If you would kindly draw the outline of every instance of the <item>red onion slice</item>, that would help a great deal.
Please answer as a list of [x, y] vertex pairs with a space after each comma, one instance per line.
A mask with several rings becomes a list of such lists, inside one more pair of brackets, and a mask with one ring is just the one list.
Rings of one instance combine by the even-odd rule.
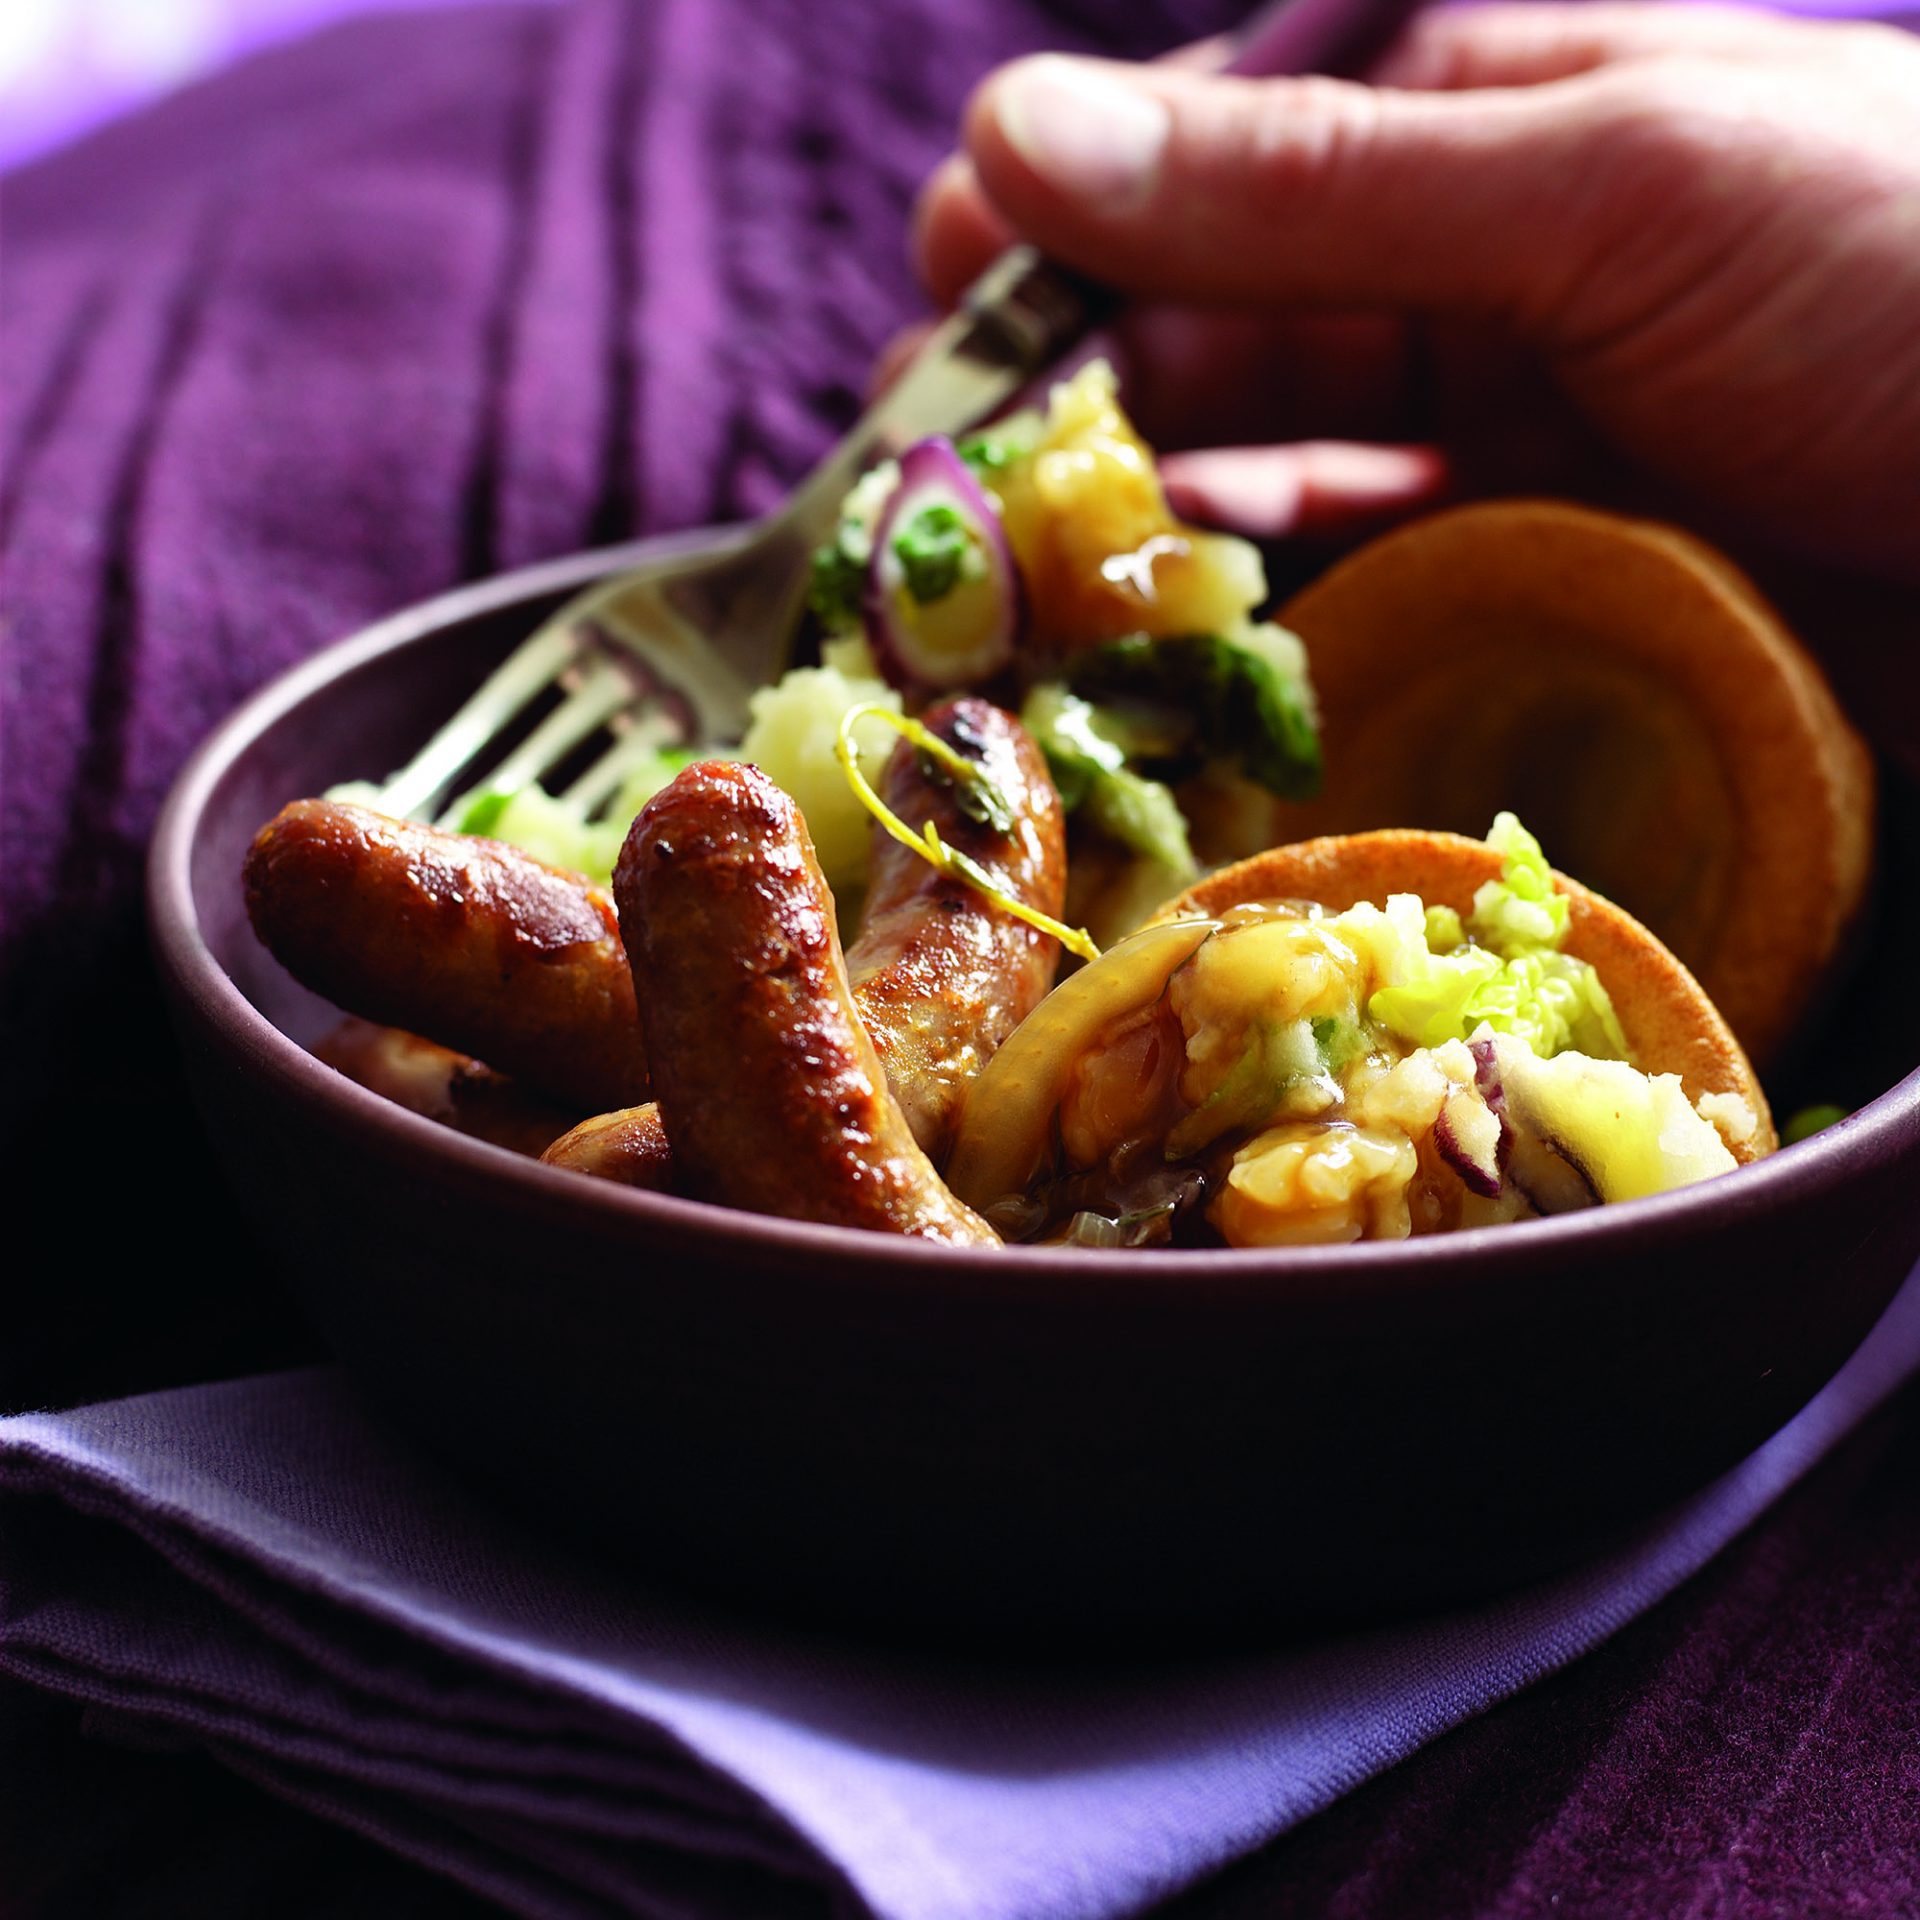
[[1499, 1196], [1509, 1147], [1509, 1130], [1503, 1117], [1476, 1091], [1463, 1089], [1450, 1096], [1435, 1122], [1433, 1137], [1436, 1148], [1470, 1192], [1488, 1200]]
[[1469, 1050], [1475, 1062], [1475, 1085], [1492, 1111], [1501, 1116], [1505, 1115], [1505, 1098], [1496, 1043], [1484, 1025], [1469, 1043]]
[[1509, 1171], [1514, 1184], [1542, 1218], [1599, 1205], [1603, 1198], [1588, 1172], [1559, 1142], [1543, 1135], [1519, 1132]]
[[1514, 1061], [1514, 1086], [1511, 1090], [1500, 1056], [1502, 1047], [1515, 1048], [1519, 1043], [1487, 1035], [1484, 1030], [1468, 1043], [1476, 1063], [1476, 1087], [1502, 1124], [1502, 1170], [1540, 1216], [1549, 1216], [1600, 1204], [1602, 1196], [1590, 1172], [1566, 1145], [1543, 1130], [1525, 1098], [1525, 1069], [1531, 1058], [1522, 1047]]
[[900, 458], [900, 478], [875, 532], [863, 603], [866, 633], [884, 675], [905, 690], [939, 691], [980, 685], [1007, 664], [1013, 653], [1023, 608], [1019, 576], [998, 515], [949, 439], [936, 435], [913, 444]]

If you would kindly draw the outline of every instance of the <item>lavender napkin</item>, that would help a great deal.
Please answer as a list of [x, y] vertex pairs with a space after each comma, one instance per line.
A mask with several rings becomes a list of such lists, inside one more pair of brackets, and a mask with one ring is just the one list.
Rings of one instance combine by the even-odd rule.
[[1438, 1734], [1591, 1648], [1687, 1578], [1920, 1366], [1920, 1270], [1864, 1345], [1812, 1405], [1742, 1465], [1601, 1563], [1473, 1611], [1266, 1654], [1165, 1665], [1038, 1670], [905, 1654], [721, 1619], [602, 1571], [500, 1513], [382, 1430], [332, 1370], [275, 1375], [0, 1422], [0, 1670], [87, 1701], [125, 1734], [197, 1745], [280, 1795], [371, 1835], [526, 1914], [555, 1917], [850, 1913], [900, 1920], [1096, 1920], [1138, 1912], [1285, 1830]]

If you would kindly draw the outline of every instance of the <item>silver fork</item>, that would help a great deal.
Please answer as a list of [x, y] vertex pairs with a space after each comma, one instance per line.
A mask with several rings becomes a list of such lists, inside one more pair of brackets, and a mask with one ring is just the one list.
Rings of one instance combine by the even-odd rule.
[[[778, 509], [711, 544], [616, 576], [573, 597], [518, 647], [380, 793], [375, 805], [395, 815], [457, 820], [477, 787], [508, 791], [546, 776], [604, 730], [615, 737], [560, 796], [589, 814], [610, 799], [636, 764], [663, 747], [737, 741], [747, 728], [749, 694], [784, 670], [802, 607], [812, 552], [834, 532], [843, 496], [866, 470], [928, 434], [956, 432], [989, 414], [1086, 336], [1116, 304], [1112, 295], [1021, 246], [999, 257], [924, 344], [906, 371]], [[564, 696], [490, 771], [449, 802], [451, 786], [550, 689]]]
[[[778, 509], [713, 543], [613, 577], [572, 598], [525, 640], [372, 801], [387, 813], [456, 825], [477, 790], [510, 791], [553, 774], [604, 733], [611, 740], [558, 796], [590, 816], [614, 796], [633, 768], [664, 747], [737, 741], [747, 728], [749, 695], [784, 671], [800, 615], [812, 553], [835, 530], [841, 501], [861, 473], [930, 433], [956, 433], [984, 419], [1118, 310], [1117, 296], [1022, 245], [1002, 255], [967, 292], [955, 313], [929, 336], [906, 371]], [[1336, 70], [1356, 65], [1393, 33], [1417, 0], [1277, 0], [1254, 17], [1222, 70], [1245, 75]], [[506, 745], [538, 704], [555, 693], [559, 700], [515, 745]]]

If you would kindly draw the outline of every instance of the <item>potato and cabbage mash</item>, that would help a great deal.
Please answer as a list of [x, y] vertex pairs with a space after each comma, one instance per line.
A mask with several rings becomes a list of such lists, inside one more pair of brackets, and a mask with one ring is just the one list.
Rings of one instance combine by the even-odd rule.
[[[1163, 957], [1143, 964], [1124, 944], [1054, 995], [1087, 1008], [1080, 1022], [1035, 1014], [1050, 1054], [1044, 1066], [1015, 1036], [977, 1082], [948, 1177], [958, 1193], [1018, 1234], [1104, 1245], [1215, 1238], [1240, 1248], [1400, 1237], [1517, 1219], [1653, 1194], [1730, 1169], [1761, 1122], [1743, 1098], [1723, 1092], [1690, 1099], [1676, 1074], [1640, 1071], [1596, 969], [1561, 950], [1569, 913], [1536, 842], [1511, 815], [1501, 815], [1488, 838], [1503, 862], [1464, 916], [1406, 893], [1332, 912], [1310, 901], [1253, 902], [1181, 931], [1179, 924], [1148, 930]], [[1101, 995], [1098, 974], [1122, 980], [1134, 968], [1136, 990]]]
[[[816, 556], [811, 601], [822, 635], [818, 665], [799, 666], [751, 698], [751, 726], [742, 741], [654, 755], [636, 769], [612, 804], [591, 819], [535, 787], [475, 795], [459, 823], [606, 882], [632, 816], [689, 759], [723, 751], [754, 761], [800, 805], [829, 884], [845, 900], [863, 888], [869, 821], [832, 755], [841, 716], [860, 705], [911, 711], [928, 693], [887, 640], [900, 603], [916, 609], [922, 655], [965, 658], [965, 624], [1000, 619], [1019, 644], [965, 683], [1016, 709], [1043, 749], [1073, 821], [1081, 871], [1101, 879], [1103, 938], [1125, 931], [1202, 870], [1176, 784], [1203, 775], [1217, 793], [1244, 782], [1263, 792], [1300, 795], [1318, 784], [1318, 745], [1304, 651], [1290, 633], [1252, 618], [1268, 590], [1259, 551], [1246, 541], [1185, 526], [1170, 514], [1150, 452], [1119, 407], [1113, 369], [1097, 360], [1053, 389], [1046, 407], [1011, 416], [953, 448], [990, 520], [969, 545], [950, 490], [915, 513], [903, 498], [902, 461], [879, 464], [848, 493], [834, 537]], [[876, 780], [894, 736], [872, 718], [855, 728], [862, 770]], [[980, 541], [1003, 542], [1012, 567], [996, 572], [980, 561]], [[1013, 605], [993, 608], [987, 588], [1003, 577]], [[886, 593], [877, 585], [886, 558], [897, 563]]]

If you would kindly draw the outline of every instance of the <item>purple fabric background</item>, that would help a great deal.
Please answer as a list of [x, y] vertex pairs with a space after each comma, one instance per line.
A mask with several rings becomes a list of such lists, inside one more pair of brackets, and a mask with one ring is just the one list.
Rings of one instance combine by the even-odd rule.
[[[464, 576], [600, 539], [753, 510], [791, 481], [847, 417], [872, 350], [917, 304], [899, 240], [913, 188], [942, 148], [967, 83], [993, 61], [1040, 43], [1144, 53], [1223, 24], [1238, 8], [1196, 0], [1106, 9], [1085, 0], [886, 0], [584, 0], [359, 21], [266, 56], [8, 180], [0, 323], [0, 1053], [17, 1271], [0, 1357], [0, 1406], [50, 1405], [308, 1356], [229, 1218], [173, 1066], [139, 931], [138, 860], [160, 796], [193, 742], [251, 686], [371, 616]], [[1613, 1646], [1366, 1789], [1190, 1905], [1194, 1914], [1864, 1913], [1914, 1911], [1920, 1720], [1920, 1508], [1912, 1408], [1878, 1421], [1737, 1551]], [[0, 1890], [25, 1912], [463, 1912], [472, 1903], [189, 1762], [84, 1746], [59, 1709], [10, 1691], [0, 1775]]]
[[8, 33], [0, 48], [0, 167], [16, 166], [170, 90], [254, 52], [358, 13], [468, 3], [472, 0], [132, 0], [10, 0]]

